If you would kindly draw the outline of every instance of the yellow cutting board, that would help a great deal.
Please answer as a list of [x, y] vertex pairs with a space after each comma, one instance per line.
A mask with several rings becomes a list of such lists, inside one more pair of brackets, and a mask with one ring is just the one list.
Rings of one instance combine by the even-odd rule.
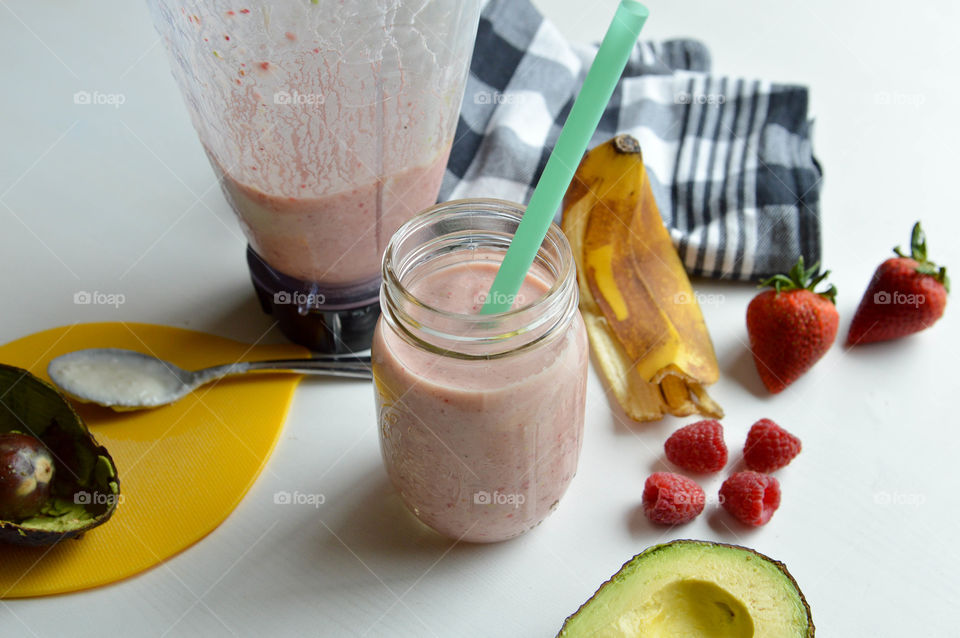
[[[0, 544], [0, 598], [17, 598], [73, 592], [118, 581], [150, 568], [194, 544], [215, 529], [239, 503], [264, 467], [280, 434], [299, 375], [270, 373], [228, 379], [203, 387], [174, 404], [150, 410], [120, 413], [94, 405], [76, 404], [79, 412], [99, 442], [108, 449], [116, 464], [123, 498], [111, 520], [77, 540], [68, 540], [47, 548], [27, 548]], [[162, 357], [187, 370], [236, 361], [310, 356], [305, 349], [291, 345], [250, 345], [199, 332], [163, 326], [133, 323], [101, 323], [66, 326], [34, 334], [0, 347], [0, 362], [28, 369], [48, 381], [46, 370], [51, 358], [82, 348], [113, 347], [130, 349]]]

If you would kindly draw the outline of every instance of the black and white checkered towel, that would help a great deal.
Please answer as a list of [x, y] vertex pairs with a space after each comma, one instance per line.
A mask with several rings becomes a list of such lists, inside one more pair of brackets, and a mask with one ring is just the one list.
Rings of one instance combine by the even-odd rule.
[[[811, 123], [807, 116], [808, 93], [804, 87], [710, 75], [710, 54], [702, 43], [690, 40], [673, 40], [660, 43], [638, 43], [590, 146], [597, 145], [619, 133], [630, 133], [640, 141], [657, 203], [688, 272], [709, 277], [748, 280], [788, 270], [801, 253], [809, 264], [820, 260], [819, 193], [822, 173], [811, 149]], [[490, 0], [483, 12], [455, 141], [439, 200], [488, 196], [527, 203], [597, 48], [572, 45], [526, 0]]]

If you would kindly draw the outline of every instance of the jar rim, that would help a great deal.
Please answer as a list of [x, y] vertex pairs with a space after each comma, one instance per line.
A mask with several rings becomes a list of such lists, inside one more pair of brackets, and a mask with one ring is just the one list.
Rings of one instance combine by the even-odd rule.
[[382, 273], [384, 282], [389, 281], [398, 288], [407, 299], [421, 307], [444, 317], [473, 321], [486, 321], [509, 318], [529, 310], [532, 306], [541, 304], [556, 296], [559, 292], [574, 266], [572, 258], [572, 250], [565, 235], [555, 222], [551, 223], [544, 241], [550, 239], [559, 244], [558, 248], [561, 255], [561, 267], [546, 293], [539, 298], [521, 306], [500, 312], [487, 314], [476, 314], [453, 312], [437, 308], [420, 300], [406, 289], [392, 266], [393, 258], [398, 240], [446, 214], [465, 211], [481, 212], [485, 210], [492, 212], [503, 213], [521, 220], [526, 207], [515, 202], [496, 198], [464, 198], [437, 204], [419, 213], [402, 225], [388, 242], [382, 262]]
[[[450, 343], [452, 347], [440, 348], [448, 356], [467, 358], [493, 358], [528, 349], [550, 337], [567, 311], [576, 311], [578, 291], [572, 250], [564, 234], [555, 223], [551, 223], [546, 236], [537, 253], [548, 265], [552, 279], [546, 292], [529, 303], [500, 312], [487, 314], [457, 312], [441, 309], [424, 302], [411, 292], [402, 281], [407, 272], [403, 267], [415, 268], [424, 262], [415, 260], [406, 265], [404, 260], [412, 257], [402, 244], [415, 234], [443, 221], [464, 213], [487, 214], [489, 222], [498, 218], [512, 225], [519, 225], [526, 207], [520, 204], [496, 198], [467, 198], [440, 203], [425, 210], [403, 224], [392, 236], [385, 250], [382, 264], [383, 286], [381, 290], [382, 311], [391, 324], [399, 321], [402, 333], [411, 333], [410, 328]], [[514, 338], [537, 333], [546, 329], [545, 333], [511, 350], [496, 353], [474, 354], [462, 351], [458, 344], [467, 348], [484, 344], [490, 345], [505, 344]], [[431, 324], [437, 322], [453, 322], [465, 328], [453, 334], [447, 331], [436, 332]], [[413, 334], [406, 334], [405, 339], [413, 338], [421, 348], [437, 349], [436, 345]], [[410, 306], [423, 316], [415, 318], [407, 310]], [[456, 235], [452, 233], [436, 235], [438, 243], [441, 238]], [[477, 233], [482, 235], [486, 229], [477, 228]]]

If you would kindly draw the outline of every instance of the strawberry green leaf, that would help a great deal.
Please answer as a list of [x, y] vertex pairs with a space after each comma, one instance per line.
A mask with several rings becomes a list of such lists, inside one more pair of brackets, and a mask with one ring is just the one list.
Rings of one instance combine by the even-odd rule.
[[939, 266], [928, 259], [926, 236], [919, 221], [914, 224], [911, 234], [911, 250], [909, 255], [906, 255], [899, 246], [894, 248], [894, 252], [900, 257], [908, 257], [918, 262], [916, 272], [933, 277], [944, 286], [945, 290], [949, 293], [949, 278], [947, 275], [946, 267]]
[[777, 293], [795, 290], [809, 290], [821, 296], [835, 304], [837, 291], [836, 287], [832, 284], [825, 290], [819, 292], [814, 289], [830, 275], [829, 269], [819, 274], [820, 263], [818, 262], [806, 269], [802, 254], [788, 274], [778, 274], [760, 282], [758, 288], [773, 287]]

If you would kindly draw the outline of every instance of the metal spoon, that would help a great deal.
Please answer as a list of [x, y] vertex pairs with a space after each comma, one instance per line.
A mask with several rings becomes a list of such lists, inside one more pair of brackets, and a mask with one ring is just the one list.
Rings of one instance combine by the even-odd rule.
[[320, 355], [315, 358], [241, 362], [211, 367], [195, 371], [184, 370], [167, 361], [135, 351], [112, 348], [95, 348], [72, 352], [53, 359], [48, 366], [48, 374], [56, 386], [79, 401], [90, 402], [122, 411], [156, 407], [174, 402], [201, 386], [220, 378], [260, 371], [286, 371], [306, 374], [370, 379], [370, 356], [341, 355]]

